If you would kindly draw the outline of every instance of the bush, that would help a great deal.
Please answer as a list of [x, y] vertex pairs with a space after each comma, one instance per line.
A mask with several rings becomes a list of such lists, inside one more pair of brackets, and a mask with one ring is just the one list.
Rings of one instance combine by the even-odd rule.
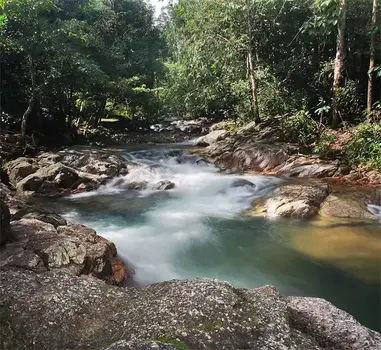
[[360, 125], [359, 125], [354, 134], [354, 138], [353, 139], [348, 146], [346, 152], [347, 158], [350, 164], [357, 165], [362, 164], [372, 169], [381, 170], [381, 125], [365, 123]]
[[314, 153], [318, 154], [319, 156], [326, 157], [330, 157], [334, 156], [337, 152], [332, 148], [332, 145], [336, 142], [337, 138], [334, 135], [326, 133], [323, 133], [316, 144], [314, 149]]
[[308, 112], [302, 110], [291, 116], [285, 117], [282, 122], [282, 127], [283, 137], [285, 141], [298, 143], [304, 146], [308, 146], [312, 144], [316, 139], [318, 135], [318, 128], [316, 123], [310, 116]]

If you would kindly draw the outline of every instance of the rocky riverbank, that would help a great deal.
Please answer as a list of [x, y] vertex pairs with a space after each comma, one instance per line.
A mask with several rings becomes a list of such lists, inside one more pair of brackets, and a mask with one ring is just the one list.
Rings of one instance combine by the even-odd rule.
[[[350, 315], [322, 299], [301, 297], [282, 297], [273, 286], [249, 290], [235, 288], [228, 283], [205, 279], [163, 282], [140, 290], [118, 287], [134, 272], [117, 256], [116, 245], [97, 235], [94, 230], [81, 225], [69, 224], [60, 216], [43, 209], [28, 205], [22, 197], [44, 195], [57, 196], [95, 189], [116, 177], [127, 174], [140, 166], [122, 157], [103, 150], [85, 147], [68, 149], [53, 153], [44, 153], [35, 158], [20, 158], [5, 165], [10, 184], [17, 190], [13, 192], [7, 187], [1, 184], [0, 197], [1, 231], [0, 236], [0, 349], [253, 349], [380, 349], [381, 335], [361, 325]], [[253, 212], [273, 216], [310, 217], [319, 213], [339, 216], [354, 210], [356, 206], [333, 191], [332, 186], [319, 182], [315, 183], [287, 183], [253, 205]], [[365, 203], [379, 200], [381, 195], [372, 191], [356, 199], [356, 203], [363, 203], [353, 215], [357, 219], [361, 210], [363, 220], [375, 220]], [[345, 209], [343, 214], [336, 212], [341, 206]], [[251, 185], [246, 182], [237, 184], [244, 186]]]
[[309, 153], [298, 145], [281, 140], [272, 128], [259, 129], [252, 123], [233, 132], [222, 130], [215, 130], [215, 126], [211, 126], [210, 133], [195, 140], [194, 145], [207, 148], [201, 154], [212, 159], [221, 170], [237, 172], [256, 172], [264, 174], [290, 178], [333, 178], [338, 182], [345, 182], [349, 184], [368, 185], [376, 187], [381, 187], [381, 173], [360, 168], [352, 168], [342, 159], [324, 159]]
[[250, 125], [233, 132], [229, 132], [225, 130], [216, 130], [212, 126], [210, 133], [195, 140], [194, 145], [207, 148], [193, 150], [197, 153], [208, 158], [224, 172], [250, 172], [281, 177], [285, 180], [283, 184], [270, 194], [254, 201], [252, 214], [273, 217], [280, 216], [284, 217], [309, 218], [317, 215], [361, 221], [375, 221], [380, 220], [370, 208], [381, 205], [381, 173], [374, 171], [363, 171], [363, 169], [351, 169], [344, 161], [339, 159], [329, 160], [320, 158], [315, 155], [304, 154], [298, 145], [279, 141], [278, 137], [269, 130], [258, 131], [255, 125]]

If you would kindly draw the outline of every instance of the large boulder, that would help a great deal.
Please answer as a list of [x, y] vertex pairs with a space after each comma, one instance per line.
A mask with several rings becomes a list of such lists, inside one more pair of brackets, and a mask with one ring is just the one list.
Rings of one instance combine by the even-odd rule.
[[320, 215], [328, 217], [347, 218], [351, 219], [366, 220], [377, 221], [378, 217], [371, 212], [364, 201], [354, 196], [348, 195], [336, 195], [332, 194], [328, 196], [322, 204], [320, 211]]
[[36, 161], [31, 158], [28, 158], [22, 157], [7, 163], [7, 172], [10, 183], [15, 186], [21, 180], [37, 171], [39, 167], [37, 166]]
[[228, 134], [229, 133], [225, 130], [216, 130], [212, 131], [208, 134], [204, 136], [202, 136], [194, 141], [194, 145], [197, 146], [201, 146], [203, 147], [208, 146], [212, 144], [225, 138]]
[[349, 168], [346, 164], [341, 162], [337, 160], [331, 161], [325, 161], [316, 156], [305, 156], [295, 155], [290, 157], [287, 161], [276, 167], [272, 172], [276, 175], [291, 177], [314, 177], [318, 178], [343, 176], [349, 173]]
[[329, 194], [329, 190], [328, 186], [324, 184], [314, 185], [307, 185], [291, 184], [283, 186], [277, 188], [274, 192], [267, 196], [256, 199], [253, 204], [255, 214], [262, 214], [271, 217], [284, 217], [309, 218], [317, 214], [323, 201]]
[[10, 214], [9, 209], [3, 198], [0, 195], [0, 246], [6, 242], [10, 237]]
[[[33, 191], [39, 191], [39, 189], [41, 193], [56, 191], [60, 188], [66, 189], [69, 188], [73, 188], [78, 185], [77, 181], [79, 177], [75, 170], [60, 163], [56, 163], [45, 167], [40, 168], [40, 169], [24, 178], [16, 184], [16, 188], [18, 192]], [[44, 187], [40, 190], [41, 186], [45, 183], [47, 183]]]
[[334, 305], [323, 299], [304, 297], [288, 297], [287, 300], [288, 311], [294, 327], [316, 339], [321, 347], [325, 349], [336, 349], [340, 350], [353, 349], [375, 349], [381, 347], [381, 335], [362, 326], [350, 315], [344, 311], [337, 308]]
[[228, 169], [235, 171], [263, 171], [267, 172], [273, 169], [283, 163], [288, 159], [290, 150], [288, 146], [280, 144], [254, 143], [243, 143], [230, 141], [225, 139], [208, 147], [207, 151], [210, 156], [215, 159], [215, 163], [219, 168]]
[[115, 288], [92, 278], [84, 278], [56, 271], [39, 274], [27, 270], [13, 269], [2, 269], [0, 273], [1, 327], [0, 342], [0, 348], [35, 349], [110, 349], [259, 349], [263, 350], [286, 349], [307, 349], [311, 350], [334, 349], [362, 349], [375, 350], [381, 348], [381, 336], [356, 322], [351, 316], [320, 299], [310, 298], [306, 299], [283, 298], [274, 287], [265, 287], [251, 290], [237, 289], [227, 283], [214, 280], [189, 280], [164, 282], [139, 290], [132, 288]]
[[[102, 237], [98, 236], [94, 230], [81, 225], [66, 225], [65, 221], [47, 213], [24, 215], [20, 220], [12, 221], [11, 228], [13, 239], [0, 253], [0, 267], [16, 267], [31, 270], [39, 273], [54, 269], [63, 269], [76, 275], [86, 274], [95, 276], [111, 283], [123, 283], [124, 279], [130, 274], [128, 270], [121, 261], [117, 256], [115, 245]], [[54, 224], [58, 225], [61, 223], [65, 225], [55, 227]], [[45, 220], [46, 222], [35, 219], [34, 217]]]

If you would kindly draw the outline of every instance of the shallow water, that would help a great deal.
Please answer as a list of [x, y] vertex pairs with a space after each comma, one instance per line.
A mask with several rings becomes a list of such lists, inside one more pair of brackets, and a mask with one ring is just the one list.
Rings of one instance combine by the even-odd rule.
[[[56, 209], [69, 219], [92, 227], [100, 234], [115, 242], [119, 252], [137, 271], [132, 283], [142, 285], [175, 278], [208, 277], [228, 281], [238, 287], [252, 288], [268, 284], [275, 285], [284, 295], [299, 295], [323, 297], [354, 315], [359, 321], [376, 330], [380, 330], [380, 278], [381, 229], [379, 224], [359, 225], [349, 221], [316, 220], [311, 222], [296, 220], [270, 220], [260, 217], [250, 217], [246, 213], [253, 199], [275, 189], [283, 180], [273, 177], [228, 175], [219, 173], [213, 166], [179, 149], [163, 148], [124, 152], [125, 157], [144, 166], [137, 167], [122, 179], [114, 180], [95, 192], [72, 196], [54, 203]], [[151, 189], [155, 183], [164, 179], [174, 182], [176, 187], [169, 191], [155, 191]], [[148, 180], [148, 189], [140, 191], [123, 190], [123, 184]], [[237, 179], [246, 179], [257, 186], [232, 186]], [[371, 207], [376, 214], [381, 212], [379, 207]], [[182, 164], [176, 162], [180, 157]]]

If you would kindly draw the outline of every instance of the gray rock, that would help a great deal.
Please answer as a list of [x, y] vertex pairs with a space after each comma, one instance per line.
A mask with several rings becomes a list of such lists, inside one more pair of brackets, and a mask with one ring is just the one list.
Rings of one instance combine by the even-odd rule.
[[173, 189], [175, 186], [176, 185], [172, 182], [168, 180], [162, 180], [155, 184], [152, 189], [155, 190], [160, 190], [160, 191]]
[[[18, 349], [107, 349], [111, 350], [122, 349], [261, 349], [265, 350], [284, 349], [326, 349], [325, 344], [336, 344], [332, 349], [350, 349], [354, 345], [359, 349], [379, 349], [381, 345], [380, 335], [355, 322], [350, 316], [332, 306], [327, 313], [322, 314], [321, 300], [312, 298], [304, 299], [311, 304], [307, 307], [291, 298], [282, 298], [273, 286], [250, 290], [237, 289], [227, 283], [204, 279], [165, 282], [149, 286], [143, 290], [116, 288], [89, 277], [79, 277], [59, 271], [51, 271], [40, 274], [18, 269], [2, 269], [0, 273], [0, 294], [2, 318], [10, 328], [9, 337], [0, 337], [0, 348], [4, 341]], [[349, 324], [351, 333], [345, 333]]]
[[[34, 173], [26, 177], [17, 183], [16, 188], [18, 192], [31, 191], [38, 191], [44, 182], [50, 182], [50, 185], [46, 185], [46, 188], [42, 189], [41, 192], [48, 192], [54, 190], [58, 188], [70, 188], [77, 181], [78, 177], [77, 172], [73, 169], [66, 166], [61, 163], [57, 163], [41, 168]], [[57, 186], [52, 185], [54, 182]]]
[[39, 189], [42, 184], [44, 180], [39, 174], [33, 173], [23, 179], [17, 183], [16, 188], [18, 192], [35, 191]]
[[298, 156], [292, 156], [284, 163], [274, 169], [274, 174], [283, 176], [292, 177], [316, 177], [316, 178], [341, 176], [345, 175], [349, 173], [349, 167], [344, 164], [342, 164], [338, 161], [324, 161], [317, 157], [309, 156], [311, 157], [296, 155]]
[[216, 159], [216, 165], [221, 168], [226, 169], [226, 168], [238, 171], [246, 171], [250, 170], [259, 171], [270, 171], [287, 160], [289, 156], [289, 149], [284, 145], [278, 144], [254, 143], [242, 144], [236, 145], [231, 141], [225, 139], [207, 148], [209, 154]]
[[10, 183], [14, 185], [15, 186], [18, 182], [26, 177], [31, 174], [32, 174], [38, 170], [38, 167], [33, 159], [22, 157], [7, 163], [6, 168]]
[[[92, 189], [97, 187], [106, 181], [120, 175], [126, 175], [128, 172], [127, 166], [128, 162], [122, 157], [102, 150], [85, 147], [75, 147], [61, 151], [56, 154], [52, 153], [43, 153], [35, 159], [23, 158], [18, 159], [8, 165], [8, 173], [11, 177], [18, 192], [36, 194], [46, 196], [52, 196], [65, 194], [71, 191], [76, 192]], [[88, 186], [85, 184], [92, 184]]]
[[320, 211], [320, 215], [324, 216], [355, 219], [377, 221], [379, 220], [377, 216], [370, 212], [365, 202], [359, 198], [349, 195], [329, 195], [322, 204]]
[[[11, 243], [6, 245], [0, 252], [0, 267], [16, 267], [31, 270], [39, 273], [50, 269], [64, 269], [75, 275], [89, 274], [112, 283], [122, 283], [127, 276], [131, 274], [117, 256], [115, 245], [104, 238], [97, 235], [95, 231], [81, 225], [58, 226], [57, 230], [52, 224], [38, 220], [25, 217], [11, 223], [13, 239]], [[55, 217], [53, 221], [57, 224], [65, 220]], [[45, 216], [50, 222], [53, 217]]]
[[0, 246], [6, 242], [8, 241], [11, 236], [10, 229], [10, 214], [9, 209], [7, 205], [4, 201], [0, 196]]
[[344, 311], [337, 308], [334, 305], [323, 299], [303, 297], [287, 297], [288, 308], [291, 318], [293, 326], [317, 340], [320, 346], [324, 348], [341, 350], [352, 349], [376, 349], [381, 347], [381, 334], [368, 329], [360, 324], [349, 314]]
[[308, 218], [313, 216], [318, 213], [320, 207], [324, 200], [329, 194], [329, 190], [328, 186], [324, 184], [318, 185], [287, 185], [277, 188], [272, 194], [256, 199], [253, 203], [254, 210], [256, 214], [264, 214], [270, 217], [282, 216], [283, 217], [289, 217]]
[[225, 130], [215, 130], [213, 131], [212, 131], [208, 134], [197, 139], [194, 144], [196, 146], [200, 146], [204, 147], [212, 144], [225, 138], [228, 134], [229, 133]]
[[234, 180], [230, 187], [235, 188], [239, 187], [243, 187], [247, 186], [253, 188], [257, 187], [256, 186], [255, 184], [247, 180], [243, 179], [237, 179], [235, 180]]
[[35, 219], [52, 225], [56, 228], [59, 226], [63, 226], [67, 225], [67, 221], [62, 217], [52, 212], [50, 212], [44, 209], [36, 209], [31, 207], [27, 207], [22, 209], [12, 216], [12, 220], [15, 221], [19, 220], [23, 218], [28, 219]]
[[139, 182], [135, 181], [136, 182], [124, 183], [120, 184], [119, 186], [121, 186], [123, 188], [131, 190], [139, 190], [146, 189], [148, 184], [148, 182], [146, 181]]

